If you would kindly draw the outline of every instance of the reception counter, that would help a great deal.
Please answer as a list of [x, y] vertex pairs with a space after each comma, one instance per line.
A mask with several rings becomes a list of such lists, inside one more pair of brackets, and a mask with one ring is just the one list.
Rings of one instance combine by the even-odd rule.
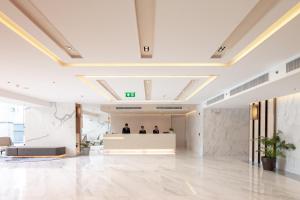
[[173, 134], [136, 134], [108, 134], [104, 136], [104, 153], [109, 154], [174, 154], [176, 146], [176, 134], [172, 133]]

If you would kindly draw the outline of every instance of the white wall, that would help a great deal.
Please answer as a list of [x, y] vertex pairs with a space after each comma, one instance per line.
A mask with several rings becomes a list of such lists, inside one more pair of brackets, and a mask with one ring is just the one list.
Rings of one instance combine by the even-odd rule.
[[169, 115], [147, 115], [139, 114], [141, 115], [135, 114], [112, 114], [111, 117], [111, 128], [113, 133], [121, 133], [125, 123], [128, 123], [131, 130], [131, 133], [138, 133], [141, 125], [144, 125], [147, 132], [148, 133], [152, 133], [153, 129], [156, 124], [158, 126], [161, 133], [164, 131], [168, 131], [171, 126], [171, 116]]
[[202, 108], [199, 106], [198, 106], [196, 111], [186, 115], [186, 137], [187, 149], [188, 149], [200, 155], [204, 154], [203, 153], [203, 138], [202, 121], [203, 117]]
[[171, 125], [174, 130], [174, 131], [176, 134], [176, 147], [179, 148], [183, 149], [186, 148], [186, 116], [184, 115], [173, 115], [171, 118]]
[[204, 123], [203, 150], [204, 156], [237, 156], [243, 159], [248, 160], [249, 142], [249, 108], [241, 108], [219, 109], [213, 108], [211, 109], [205, 109], [204, 114]]
[[43, 146], [41, 147], [65, 146], [67, 151], [67, 155], [76, 155], [76, 136], [75, 107], [75, 103], [54, 103], [49, 107], [36, 107], [34, 106], [26, 107], [25, 112], [25, 142], [26, 146]]
[[279, 166], [280, 169], [285, 170], [292, 173], [300, 174], [300, 93], [296, 94], [277, 98], [277, 129], [283, 131], [283, 138], [289, 143], [294, 143], [296, 147], [296, 150], [291, 152], [287, 152], [287, 156]]

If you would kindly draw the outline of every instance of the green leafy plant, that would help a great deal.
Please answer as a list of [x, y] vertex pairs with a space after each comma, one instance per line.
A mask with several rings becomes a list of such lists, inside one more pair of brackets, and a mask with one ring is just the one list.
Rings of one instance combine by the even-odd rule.
[[80, 146], [82, 147], [80, 148], [88, 148], [92, 146], [93, 144], [89, 141], [83, 141], [85, 142], [81, 142]]
[[257, 139], [265, 146], [261, 148], [260, 151], [265, 153], [265, 157], [267, 158], [271, 158], [272, 159], [281, 156], [281, 157], [285, 157], [286, 156], [285, 153], [287, 150], [295, 150], [296, 148], [294, 144], [290, 143], [286, 143], [286, 141], [281, 139], [280, 135], [281, 136], [283, 132], [279, 130], [276, 135], [271, 138], [265, 137], [261, 137]]

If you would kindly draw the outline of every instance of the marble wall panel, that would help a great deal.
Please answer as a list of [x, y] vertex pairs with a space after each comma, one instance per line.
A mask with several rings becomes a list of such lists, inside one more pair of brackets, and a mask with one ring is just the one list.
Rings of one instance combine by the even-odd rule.
[[283, 137], [286, 141], [290, 143], [294, 143], [297, 149], [291, 152], [287, 152], [287, 155], [285, 159], [280, 159], [278, 167], [283, 170], [293, 173], [300, 174], [300, 93], [291, 95], [277, 98], [277, 129], [283, 131]]
[[243, 157], [247, 160], [248, 159], [249, 143], [249, 108], [243, 108], [217, 109], [205, 109], [204, 114], [204, 133], [203, 140], [204, 156], [238, 156]]
[[39, 107], [32, 106], [24, 108], [25, 116], [25, 146], [43, 146], [47, 147], [60, 146], [65, 146], [67, 151], [67, 155], [76, 155], [76, 149], [75, 108], [75, 103], [52, 103], [50, 107], [37, 106]]

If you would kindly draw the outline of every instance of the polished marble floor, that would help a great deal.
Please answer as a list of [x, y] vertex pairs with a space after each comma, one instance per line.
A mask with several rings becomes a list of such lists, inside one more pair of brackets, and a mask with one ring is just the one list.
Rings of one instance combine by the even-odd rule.
[[184, 152], [180, 152], [176, 155], [148, 155], [144, 156], [140, 155], [101, 155], [85, 156], [48, 161], [17, 163], [13, 162], [0, 162], [0, 200], [7, 200], [111, 200], [205, 200], [230, 200], [265, 199], [269, 200], [286, 199], [300, 199], [300, 182], [291, 178], [270, 172], [263, 171], [257, 167], [253, 167], [245, 162], [230, 158], [208, 158], [202, 159], [192, 153]]

